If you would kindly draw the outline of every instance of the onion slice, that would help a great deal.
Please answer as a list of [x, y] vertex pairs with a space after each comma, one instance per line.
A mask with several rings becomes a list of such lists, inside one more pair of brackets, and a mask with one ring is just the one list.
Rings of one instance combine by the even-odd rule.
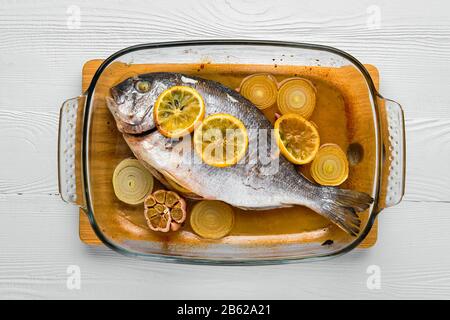
[[281, 82], [277, 98], [277, 102], [279, 110], [283, 115], [286, 114], [292, 113], [300, 115], [306, 119], [310, 118], [314, 110], [316, 103], [316, 89], [310, 81], [302, 78], [290, 78]]
[[211, 239], [219, 239], [229, 234], [234, 224], [234, 212], [232, 208], [225, 203], [218, 201], [212, 201], [206, 200], [198, 203], [194, 206], [191, 212], [190, 221], [191, 226], [195, 233], [204, 238]]
[[133, 205], [143, 203], [145, 198], [153, 189], [154, 181], [152, 176], [148, 170], [136, 159], [125, 159], [118, 164], [114, 171], [112, 181], [115, 194], [119, 200], [125, 203]]
[[277, 97], [277, 83], [276, 79], [272, 75], [265, 73], [261, 73], [259, 74], [254, 74], [247, 77], [242, 80], [239, 90], [240, 94], [249, 100], [254, 104], [260, 109], [265, 109], [270, 107], [275, 104]]
[[310, 171], [311, 175], [316, 182], [322, 185], [329, 186], [337, 186], [343, 183], [348, 178], [349, 168], [348, 161], [346, 155], [338, 145], [329, 143], [331, 144], [325, 144], [320, 147], [318, 152], [311, 165]]

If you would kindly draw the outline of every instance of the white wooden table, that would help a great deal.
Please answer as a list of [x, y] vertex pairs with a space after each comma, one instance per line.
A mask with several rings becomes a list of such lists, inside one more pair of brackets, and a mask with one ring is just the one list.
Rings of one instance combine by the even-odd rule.
[[[448, 1], [377, 1], [371, 0], [331, 1], [168, 1], [17, 1], [0, 0], [0, 298], [211, 298], [215, 299], [236, 298], [450, 298], [450, 25]], [[78, 209], [62, 202], [58, 194], [56, 157], [58, 113], [62, 100], [78, 95], [81, 89], [80, 69], [84, 61], [94, 58], [104, 58], [119, 49], [136, 43], [211, 38], [273, 39], [327, 44], [350, 52], [363, 62], [377, 65], [381, 75], [381, 92], [404, 105], [407, 128], [407, 187], [403, 203], [384, 211], [379, 220], [379, 240], [375, 247], [367, 251], [358, 250], [344, 256], [326, 261], [279, 266], [251, 267], [219, 267], [165, 264], [140, 261], [121, 256], [104, 247], [87, 247], [78, 240]], [[82, 288], [70, 290], [66, 285], [69, 265], [80, 266]], [[379, 290], [366, 284], [372, 265], [379, 267], [381, 279]]]

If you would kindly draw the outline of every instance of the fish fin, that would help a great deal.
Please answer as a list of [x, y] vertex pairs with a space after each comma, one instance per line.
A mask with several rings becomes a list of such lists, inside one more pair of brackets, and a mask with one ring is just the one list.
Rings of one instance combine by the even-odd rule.
[[320, 202], [320, 206], [315, 209], [320, 213], [352, 236], [357, 236], [360, 230], [361, 221], [357, 213], [368, 209], [370, 205], [373, 201], [372, 197], [365, 193], [361, 192], [333, 187], [328, 187], [325, 189], [324, 196]]

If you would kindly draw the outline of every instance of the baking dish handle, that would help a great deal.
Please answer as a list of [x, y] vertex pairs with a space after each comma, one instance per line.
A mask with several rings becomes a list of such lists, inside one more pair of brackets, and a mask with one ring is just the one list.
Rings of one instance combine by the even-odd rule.
[[59, 126], [58, 145], [58, 176], [59, 192], [62, 198], [65, 202], [75, 204], [83, 208], [85, 206], [81, 190], [81, 162], [80, 160], [81, 156], [80, 147], [82, 127], [82, 117], [86, 100], [84, 95], [67, 100], [63, 103], [60, 112]]
[[382, 179], [381, 184], [381, 189], [379, 201], [379, 208], [385, 208], [393, 206], [400, 202], [404, 194], [405, 185], [406, 151], [405, 128], [404, 115], [403, 110], [400, 104], [392, 100], [379, 96], [380, 100], [379, 104], [381, 112], [381, 125], [382, 123], [381, 133], [383, 152], [381, 174]]

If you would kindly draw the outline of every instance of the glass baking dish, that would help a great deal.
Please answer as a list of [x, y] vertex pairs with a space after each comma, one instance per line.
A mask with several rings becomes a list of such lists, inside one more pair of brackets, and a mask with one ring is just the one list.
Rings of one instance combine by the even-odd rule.
[[[310, 44], [272, 41], [237, 41], [212, 40], [141, 44], [124, 49], [105, 59], [96, 72], [86, 92], [80, 96], [66, 101], [61, 108], [59, 132], [59, 190], [63, 200], [77, 205], [84, 210], [96, 235], [107, 246], [123, 254], [155, 260], [183, 263], [229, 264], [261, 264], [294, 262], [309, 258], [327, 257], [345, 253], [358, 246], [369, 233], [379, 212], [400, 202], [404, 193], [405, 171], [405, 139], [403, 111], [399, 104], [380, 95], [366, 67], [349, 54], [331, 47]], [[362, 222], [360, 233], [355, 237], [343, 234], [323, 222], [317, 223], [308, 229], [291, 230], [290, 232], [259, 235], [236, 232], [220, 240], [201, 240], [188, 227], [175, 235], [156, 235], [146, 228], [141, 211], [126, 206], [114, 197], [111, 179], [112, 172], [119, 161], [132, 154], [115, 127], [114, 120], [105, 106], [105, 98], [113, 84], [139, 72], [136, 70], [155, 71], [177, 71], [212, 79], [219, 74], [232, 86], [250, 72], [269, 72], [276, 76], [302, 76], [326, 88], [334, 89], [342, 96], [342, 107], [348, 119], [344, 129], [328, 132], [329, 140], [345, 131], [346, 150], [351, 164], [347, 188], [366, 192], [374, 198], [374, 203], [360, 215]], [[288, 218], [291, 213], [279, 212]], [[310, 213], [305, 219], [314, 219]]]

